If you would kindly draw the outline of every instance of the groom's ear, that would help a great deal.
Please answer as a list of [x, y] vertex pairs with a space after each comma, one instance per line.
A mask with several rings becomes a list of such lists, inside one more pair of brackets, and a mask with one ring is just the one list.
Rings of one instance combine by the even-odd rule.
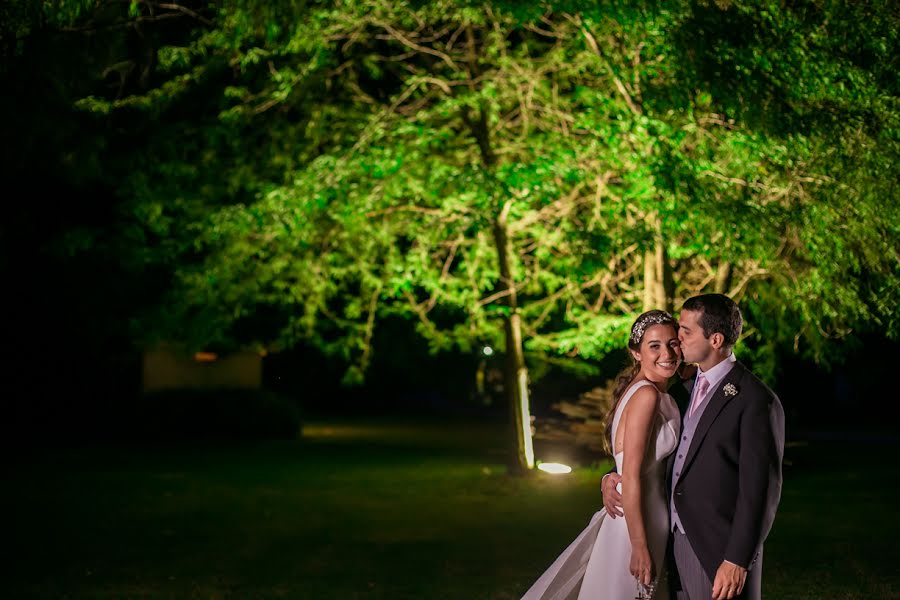
[[710, 344], [716, 349], [721, 349], [724, 345], [725, 341], [725, 337], [722, 333], [716, 332], [711, 335], [709, 339]]

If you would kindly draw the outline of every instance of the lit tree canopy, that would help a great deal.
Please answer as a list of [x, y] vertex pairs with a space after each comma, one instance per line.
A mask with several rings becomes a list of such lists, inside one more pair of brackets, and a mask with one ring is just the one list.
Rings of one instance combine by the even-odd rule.
[[71, 29], [112, 35], [122, 21], [141, 33], [141, 52], [122, 67], [119, 89], [82, 98], [78, 106], [102, 119], [141, 122], [143, 147], [125, 158], [117, 181], [129, 235], [137, 239], [135, 264], [166, 263], [176, 275], [165, 323], [196, 340], [288, 346], [305, 339], [353, 364], [348, 377], [358, 380], [368, 364], [373, 331], [386, 315], [411, 318], [436, 350], [489, 343], [507, 348], [511, 378], [524, 372], [524, 351], [545, 360], [597, 358], [621, 345], [634, 314], [651, 307], [676, 308], [682, 299], [702, 291], [721, 291], [739, 299], [748, 314], [747, 342], [760, 361], [784, 344], [823, 358], [834, 350], [826, 341], [866, 326], [897, 335], [896, 171], [898, 110], [896, 74], [897, 16], [885, 3], [615, 2], [399, 2], [386, 0], [292, 3], [243, 0], [206, 7], [134, 1], [125, 15], [103, 2], [53, 3], [48, 14]]
[[[620, 341], [613, 334], [642, 307], [665, 306], [701, 290], [717, 289], [741, 297], [773, 292], [796, 319], [789, 336], [835, 335], [861, 321], [887, 316], [874, 300], [891, 290], [865, 290], [863, 273], [890, 274], [897, 261], [885, 208], [893, 201], [896, 113], [890, 15], [857, 32], [867, 7], [743, 7], [738, 3], [673, 4], [663, 10], [629, 2], [600, 8], [562, 2], [533, 9], [507, 4], [375, 2], [290, 6], [236, 1], [198, 19], [188, 44], [156, 47], [156, 84], [141, 94], [83, 100], [81, 105], [104, 114], [134, 109], [175, 124], [143, 156], [147, 166], [129, 177], [133, 216], [154, 234], [189, 238], [209, 258], [178, 273], [191, 302], [211, 319], [208, 335], [266, 307], [285, 314], [278, 330], [287, 344], [325, 327], [333, 344], [364, 354], [374, 314], [397, 311], [412, 315], [439, 348], [496, 337], [506, 297], [496, 256], [495, 225], [502, 214], [509, 232], [510, 265], [529, 345], [534, 351], [598, 356]], [[135, 2], [133, 19], [150, 9]], [[199, 93], [204, 112], [190, 106]], [[192, 126], [176, 118], [184, 110]]]

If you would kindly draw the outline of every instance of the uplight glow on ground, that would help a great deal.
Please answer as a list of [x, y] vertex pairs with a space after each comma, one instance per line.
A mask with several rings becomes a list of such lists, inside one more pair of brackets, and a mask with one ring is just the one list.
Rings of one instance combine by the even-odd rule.
[[559, 463], [542, 463], [538, 465], [538, 469], [551, 474], [567, 474], [573, 470], [570, 466]]

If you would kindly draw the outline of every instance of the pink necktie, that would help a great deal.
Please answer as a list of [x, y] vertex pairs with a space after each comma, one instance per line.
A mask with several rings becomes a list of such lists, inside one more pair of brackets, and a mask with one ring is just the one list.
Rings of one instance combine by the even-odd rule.
[[702, 403], [709, 388], [709, 382], [703, 374], [699, 374], [696, 383], [697, 388], [690, 409], [689, 415], [691, 418]]

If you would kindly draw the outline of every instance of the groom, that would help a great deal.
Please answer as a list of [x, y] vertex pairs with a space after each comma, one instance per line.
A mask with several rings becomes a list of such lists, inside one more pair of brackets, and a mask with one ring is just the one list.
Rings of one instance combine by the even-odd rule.
[[[779, 398], [736, 359], [731, 351], [742, 330], [742, 315], [734, 301], [722, 294], [706, 294], [688, 299], [683, 306], [679, 321], [679, 336], [685, 362], [696, 363], [699, 370], [691, 388], [689, 403], [682, 407], [682, 431], [678, 447], [673, 455], [670, 477], [670, 524], [673, 535], [674, 561], [678, 576], [675, 582], [676, 600], [725, 600], [729, 599], [758, 600], [761, 596], [762, 546], [773, 522], [782, 486], [781, 466], [784, 444], [784, 414]], [[615, 487], [621, 479], [617, 473], [609, 473], [601, 484], [605, 506], [610, 517], [621, 516], [621, 497]]]

